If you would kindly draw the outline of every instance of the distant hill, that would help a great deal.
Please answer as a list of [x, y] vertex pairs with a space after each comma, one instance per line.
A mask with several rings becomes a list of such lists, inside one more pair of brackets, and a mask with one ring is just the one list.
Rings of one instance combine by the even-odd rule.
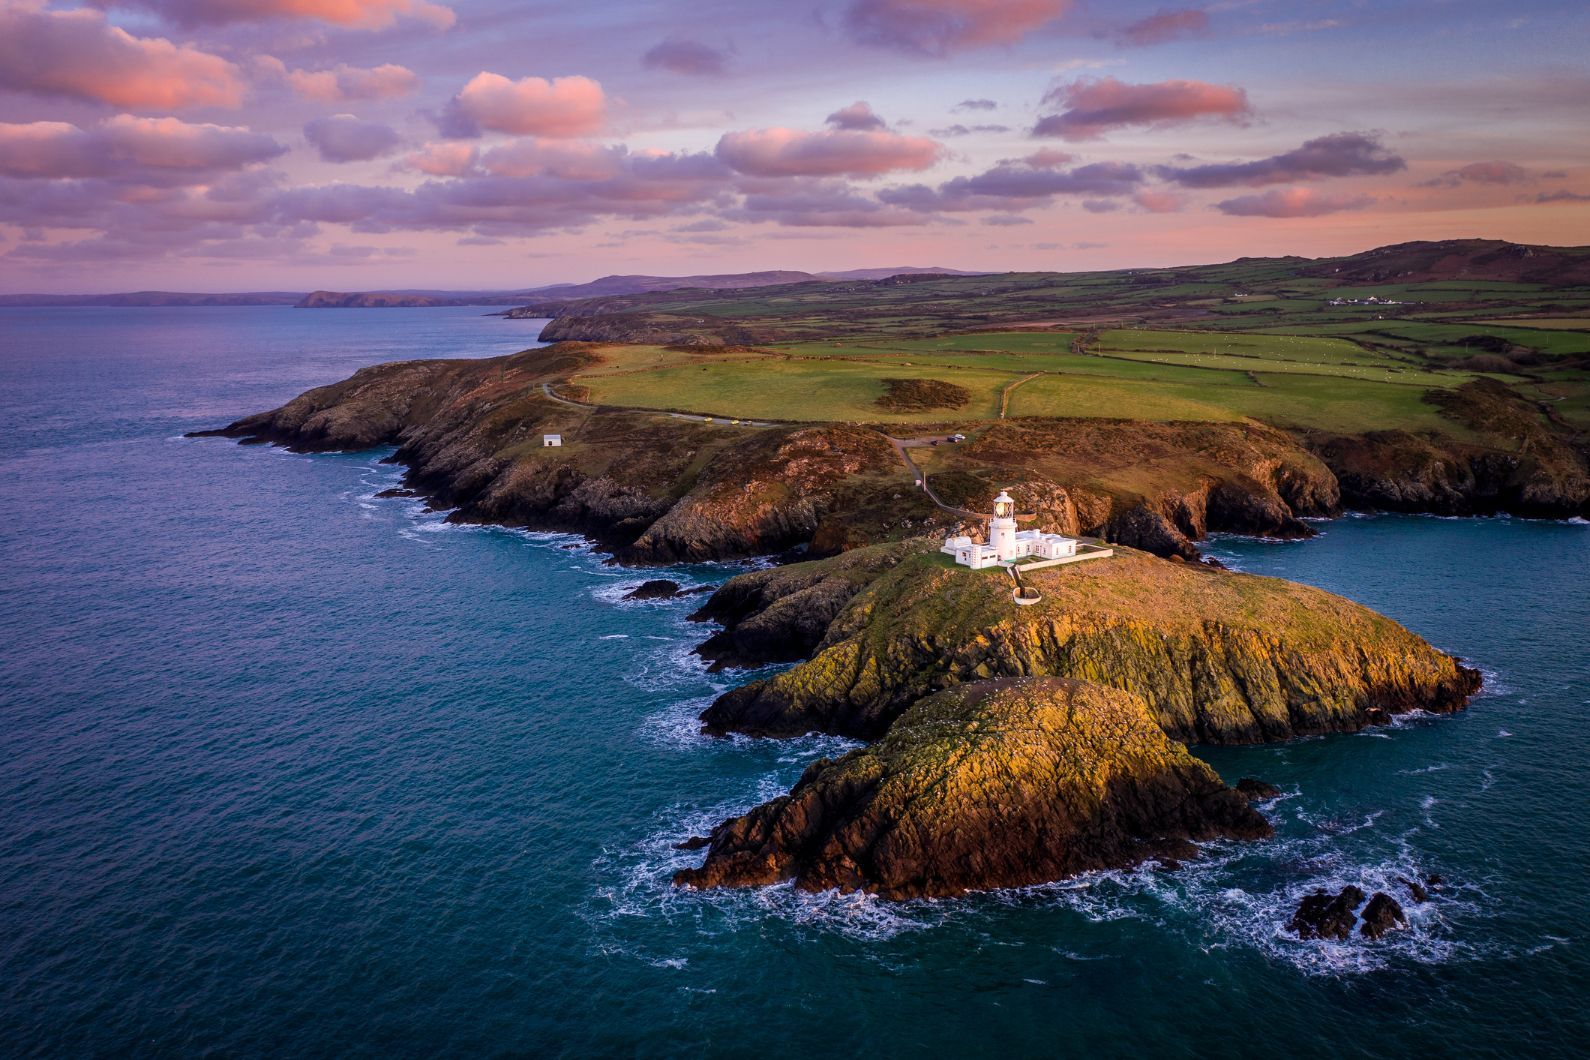
[[531, 302], [559, 301], [691, 289], [723, 290], [838, 280], [874, 280], [900, 275], [977, 275], [944, 268], [903, 267], [815, 273], [793, 270], [768, 270], [743, 273], [695, 275], [671, 277], [640, 274], [610, 275], [582, 284], [559, 284], [516, 290], [453, 290], [411, 289], [350, 292], [319, 290], [305, 294], [296, 292], [195, 293], [154, 291], [82, 295], [34, 294], [0, 295], [0, 306], [200, 306], [289, 305], [301, 308], [405, 308], [451, 306], [516, 306]]
[[986, 273], [937, 267], [896, 267], [892, 268], [869, 268], [840, 271], [827, 271], [817, 274], [818, 278], [828, 280], [877, 280], [906, 275], [974, 276]]
[[267, 306], [295, 304], [303, 295], [295, 292], [199, 293], [145, 291], [94, 295], [72, 295], [28, 294], [0, 295], [0, 306], [29, 307], [65, 306], [144, 307], [173, 306]]
[[1571, 286], [1590, 284], [1590, 248], [1523, 245], [1497, 240], [1470, 240], [1419, 241], [1385, 246], [1351, 256], [1304, 262], [1298, 272], [1304, 276], [1325, 277], [1344, 283], [1414, 283], [1447, 280], [1489, 281]]

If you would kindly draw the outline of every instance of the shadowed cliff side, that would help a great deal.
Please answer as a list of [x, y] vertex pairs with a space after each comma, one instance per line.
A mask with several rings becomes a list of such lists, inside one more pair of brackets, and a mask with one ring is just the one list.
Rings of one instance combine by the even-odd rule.
[[[955, 567], [928, 546], [879, 573], [840, 610], [811, 659], [791, 670], [725, 693], [701, 715], [707, 732], [786, 736], [818, 731], [876, 740], [912, 701], [948, 686], [995, 677], [1050, 675], [1090, 680], [1141, 695], [1168, 736], [1189, 742], [1248, 743], [1315, 733], [1353, 731], [1409, 710], [1455, 711], [1479, 688], [1479, 676], [1383, 615], [1323, 591], [1294, 583], [1161, 560], [1122, 548], [1112, 559], [1032, 571], [1023, 576], [1044, 595], [1036, 606], [1015, 608], [1000, 574]], [[771, 606], [760, 613], [766, 626], [778, 619]], [[733, 579], [719, 593], [738, 593]]]
[[711, 834], [704, 866], [679, 872], [674, 882], [697, 887], [752, 886], [791, 880], [803, 890], [865, 890], [890, 899], [953, 896], [968, 890], [1027, 885], [1061, 879], [1084, 871], [1129, 866], [1154, 855], [1188, 857], [1192, 840], [1262, 838], [1272, 833], [1268, 823], [1206, 765], [1165, 736], [1141, 698], [1118, 690], [1054, 677], [965, 684], [922, 699], [905, 712], [877, 744], [811, 765], [792, 791], [719, 826]]

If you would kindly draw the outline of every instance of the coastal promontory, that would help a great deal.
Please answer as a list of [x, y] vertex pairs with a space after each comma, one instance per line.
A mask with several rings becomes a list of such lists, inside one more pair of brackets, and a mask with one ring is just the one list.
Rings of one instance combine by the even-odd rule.
[[1151, 857], [1186, 857], [1194, 840], [1264, 838], [1272, 829], [1242, 794], [1226, 786], [1211, 768], [1167, 737], [1142, 697], [1096, 684], [1051, 676], [970, 682], [923, 697], [902, 714], [878, 743], [810, 766], [792, 791], [714, 828], [702, 867], [680, 871], [674, 882], [695, 887], [752, 886], [791, 881], [804, 890], [869, 891], [890, 899], [954, 896], [969, 890], [1037, 884], [1092, 870], [1130, 866]]
[[[814, 562], [799, 577], [792, 571], [775, 580], [757, 572], [746, 576], [761, 606], [738, 621], [761, 623], [757, 637], [735, 640], [734, 624], [723, 637], [742, 654], [776, 639], [777, 588], [798, 592], [823, 583], [824, 565], [833, 565], [840, 585], [867, 579], [835, 614], [810, 659], [784, 672], [728, 691], [701, 715], [707, 732], [790, 737], [814, 731], [876, 740], [918, 699], [950, 686], [995, 678], [1054, 676], [1095, 682], [1139, 695], [1166, 735], [1186, 742], [1252, 743], [1320, 733], [1353, 731], [1408, 711], [1454, 712], [1479, 688], [1479, 675], [1382, 614], [1317, 588], [1185, 562], [1171, 562], [1125, 548], [1103, 561], [1030, 571], [1023, 579], [1043, 596], [1035, 606], [1013, 607], [1010, 582], [1001, 572], [958, 568], [926, 542], [916, 546], [881, 546], [871, 566], [859, 555]], [[726, 583], [708, 604], [746, 599], [739, 577]]]

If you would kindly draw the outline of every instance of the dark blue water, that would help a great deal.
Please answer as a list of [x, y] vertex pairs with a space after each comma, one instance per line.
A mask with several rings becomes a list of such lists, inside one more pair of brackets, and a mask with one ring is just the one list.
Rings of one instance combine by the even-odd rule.
[[[805, 764], [841, 741], [711, 742], [694, 735], [693, 712], [725, 685], [692, 665], [688, 604], [620, 604], [637, 575], [607, 568], [568, 538], [449, 527], [409, 502], [373, 499], [398, 476], [376, 453], [306, 457], [178, 435], [272, 405], [373, 361], [416, 356], [484, 356], [529, 346], [537, 326], [451, 310], [0, 310], [0, 1041], [5, 1054], [849, 1054], [968, 1053], [1202, 1056], [1574, 1055], [1586, 1032], [1590, 728], [1590, 527], [1503, 520], [1345, 519], [1306, 544], [1218, 543], [1228, 562], [1325, 586], [1381, 609], [1487, 670], [1491, 689], [1461, 717], [1411, 720], [1381, 732], [1208, 754], [1229, 778], [1253, 773], [1285, 787], [1272, 843], [1217, 848], [1183, 873], [1115, 873], [1048, 889], [904, 906], [778, 889], [706, 896], [669, 889], [676, 840], [789, 786]], [[1413, 912], [1414, 929], [1384, 945], [1299, 945], [1277, 927], [1306, 890], [1353, 881], [1384, 888], [1408, 872], [1445, 874], [1450, 892]], [[707, 583], [729, 571], [694, 567], [675, 576]]]

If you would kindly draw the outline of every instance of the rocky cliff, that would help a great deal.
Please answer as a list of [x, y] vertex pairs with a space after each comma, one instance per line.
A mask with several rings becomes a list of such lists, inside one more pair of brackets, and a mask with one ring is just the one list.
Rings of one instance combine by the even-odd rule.
[[1449, 391], [1430, 391], [1427, 398], [1464, 433], [1461, 438], [1387, 431], [1355, 436], [1315, 436], [1308, 443], [1337, 478], [1346, 504], [1360, 508], [1453, 515], [1482, 515], [1503, 512], [1532, 517], [1561, 518], [1590, 514], [1590, 458], [1576, 433], [1498, 382], [1484, 377]]
[[[308, 452], [398, 446], [395, 459], [409, 467], [406, 484], [453, 512], [454, 520], [571, 531], [589, 535], [625, 561], [642, 564], [710, 560], [767, 554], [826, 540], [836, 552], [856, 535], [873, 542], [918, 531], [934, 517], [926, 498], [910, 490], [888, 441], [875, 431], [845, 426], [749, 428], [699, 422], [660, 414], [580, 407], [549, 397], [542, 384], [565, 378], [598, 356], [589, 346], [567, 343], [506, 357], [482, 360], [401, 362], [365, 368], [344, 382], [311, 390], [278, 409], [244, 418], [211, 433]], [[563, 434], [562, 448], [542, 448], [543, 433]]]
[[1147, 422], [1101, 419], [1017, 419], [987, 424], [955, 453], [956, 469], [933, 479], [937, 492], [950, 504], [985, 512], [1001, 486], [1011, 483], [1021, 511], [1035, 514], [1037, 524], [1061, 533], [1100, 537], [1165, 556], [1198, 557], [1195, 543], [1211, 532], [1232, 532], [1286, 538], [1307, 537], [1315, 533], [1301, 518], [1338, 514], [1341, 500], [1335, 477], [1323, 461], [1289, 433], [1253, 422]]
[[792, 791], [721, 825], [711, 834], [703, 867], [679, 872], [675, 882], [696, 887], [751, 886], [790, 880], [804, 890], [865, 890], [891, 899], [952, 896], [974, 889], [1036, 884], [1091, 870], [1129, 866], [1152, 856], [1188, 856], [1191, 840], [1264, 838], [1272, 829], [1241, 794], [1227, 787], [1207, 765], [1167, 738], [1142, 698], [1116, 689], [1055, 678], [1022, 678], [960, 685], [921, 699], [904, 712], [877, 744], [811, 766]]
[[[992, 678], [1049, 675], [1094, 681], [1140, 695], [1166, 734], [1188, 742], [1247, 743], [1315, 733], [1352, 731], [1409, 710], [1456, 711], [1479, 686], [1479, 677], [1385, 616], [1320, 590], [1283, 581], [1165, 561], [1123, 548], [1112, 558], [1033, 571], [1024, 576], [1045, 598], [1033, 607], [1012, 606], [1009, 581], [999, 572], [957, 568], [926, 546], [891, 565], [883, 563], [835, 616], [810, 660], [786, 672], [725, 693], [701, 715], [707, 732], [789, 736], [817, 730], [875, 740], [915, 700], [949, 686]], [[759, 611], [759, 639], [772, 641], [779, 616], [775, 603]], [[823, 563], [812, 563], [804, 579], [820, 585]], [[857, 557], [847, 557], [851, 578], [864, 569]], [[733, 579], [719, 593], [727, 598], [740, 591]]]

